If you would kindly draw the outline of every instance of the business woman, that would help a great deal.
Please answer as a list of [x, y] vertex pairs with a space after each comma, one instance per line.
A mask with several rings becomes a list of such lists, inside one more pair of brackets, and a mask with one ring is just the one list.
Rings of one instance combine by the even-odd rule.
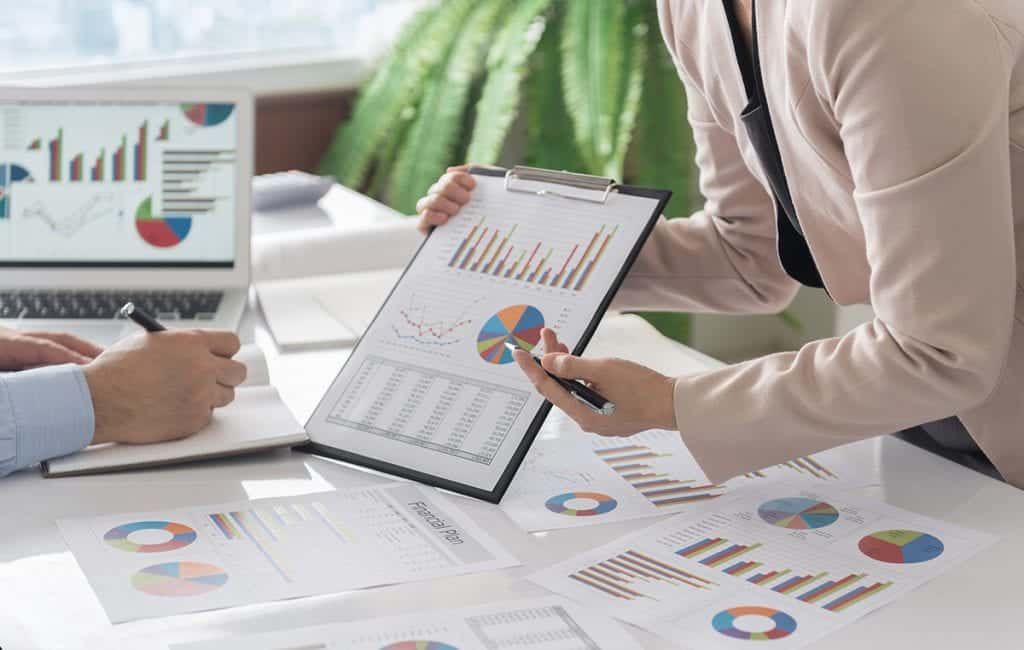
[[[558, 375], [588, 379], [621, 407], [612, 418], [590, 414], [523, 358], [520, 365], [541, 392], [587, 430], [604, 435], [626, 435], [648, 427], [674, 428], [714, 482], [791, 458], [884, 433], [912, 429], [956, 453], [989, 460], [1007, 481], [1024, 489], [1024, 269], [1015, 252], [1024, 250], [1024, 3], [997, 0], [833, 0], [659, 0], [661, 30], [686, 90], [705, 207], [689, 219], [660, 222], [618, 295], [616, 308], [757, 313], [777, 312], [789, 303], [800, 284], [822, 287], [839, 304], [870, 303], [877, 316], [846, 335], [698, 375], [670, 378], [622, 360], [573, 358], [547, 333], [544, 366]], [[471, 198], [472, 177], [453, 167], [419, 204], [422, 227], [442, 224]]]

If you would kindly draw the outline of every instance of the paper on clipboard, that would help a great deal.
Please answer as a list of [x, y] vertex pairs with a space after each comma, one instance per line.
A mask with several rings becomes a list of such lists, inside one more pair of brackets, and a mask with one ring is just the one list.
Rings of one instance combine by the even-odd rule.
[[492, 501], [500, 499], [547, 412], [545, 403], [514, 363], [504, 343], [509, 340], [528, 350], [538, 345], [542, 327], [553, 328], [566, 343], [581, 352], [671, 194], [666, 191], [621, 187], [609, 179], [523, 168], [510, 171], [473, 170], [478, 182], [471, 201], [452, 222], [436, 230], [424, 243], [307, 424], [313, 451]]

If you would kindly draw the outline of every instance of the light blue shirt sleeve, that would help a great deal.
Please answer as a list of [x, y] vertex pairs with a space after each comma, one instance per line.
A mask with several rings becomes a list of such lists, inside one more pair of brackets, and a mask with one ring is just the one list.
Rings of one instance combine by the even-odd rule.
[[63, 365], [0, 375], [0, 476], [45, 460], [76, 452], [89, 444], [94, 436], [95, 420], [90, 392], [82, 369], [74, 365]]

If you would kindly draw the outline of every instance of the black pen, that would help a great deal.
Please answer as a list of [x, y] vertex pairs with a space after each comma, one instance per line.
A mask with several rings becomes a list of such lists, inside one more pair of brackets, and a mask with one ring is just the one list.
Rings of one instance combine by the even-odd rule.
[[152, 316], [131, 302], [127, 302], [119, 311], [121, 316], [131, 320], [150, 333], [164, 331], [167, 329]]
[[[555, 375], [543, 368], [540, 358], [527, 352], [543, 371], [576, 399], [598, 414], [610, 416], [615, 412], [615, 404], [587, 386], [581, 381], [562, 378]], [[506, 341], [504, 346], [511, 351], [523, 348], [517, 346], [510, 341]]]

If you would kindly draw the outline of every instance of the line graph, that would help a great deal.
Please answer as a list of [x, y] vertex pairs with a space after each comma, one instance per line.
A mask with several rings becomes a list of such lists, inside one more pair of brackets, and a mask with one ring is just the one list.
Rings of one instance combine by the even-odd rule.
[[406, 305], [398, 309], [398, 317], [392, 325], [393, 334], [397, 340], [421, 346], [444, 348], [461, 342], [473, 320], [468, 314], [483, 298], [477, 298], [457, 311], [452, 311], [449, 306], [439, 304], [434, 299], [422, 297], [420, 293], [412, 293]]

